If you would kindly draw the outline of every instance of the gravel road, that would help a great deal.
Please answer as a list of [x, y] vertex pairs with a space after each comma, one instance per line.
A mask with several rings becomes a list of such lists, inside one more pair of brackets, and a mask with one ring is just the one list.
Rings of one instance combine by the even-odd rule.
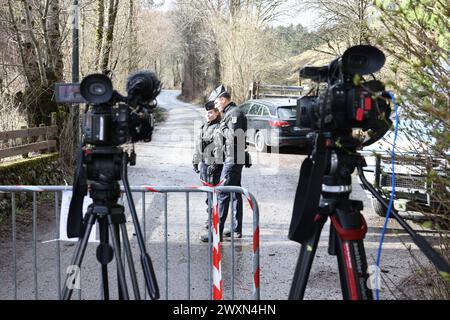
[[[260, 207], [261, 253], [261, 299], [287, 299], [288, 293], [300, 246], [286, 239], [300, 166], [304, 157], [289, 150], [284, 150], [279, 154], [258, 154], [251, 148], [253, 161], [257, 164], [243, 172], [243, 186], [255, 195]], [[132, 185], [187, 186], [201, 185], [198, 176], [193, 173], [191, 164], [193, 144], [194, 128], [200, 126], [203, 116], [203, 108], [177, 100], [178, 91], [163, 91], [159, 99], [159, 105], [167, 111], [167, 121], [158, 126], [151, 143], [137, 145], [137, 165], [129, 169], [129, 180]], [[146, 218], [145, 230], [148, 249], [154, 263], [162, 298], [183, 299], [188, 298], [188, 262], [186, 240], [186, 194], [172, 194], [168, 195], [169, 272], [168, 285], [166, 287], [164, 227], [164, 196], [159, 194], [147, 194], [144, 202], [140, 193], [134, 195], [138, 213], [142, 216], [142, 206], [145, 206]], [[208, 256], [207, 245], [200, 242], [199, 237], [204, 231], [203, 226], [206, 219], [204, 194], [193, 194], [189, 197], [190, 209], [189, 239], [191, 244], [190, 257], [190, 299], [209, 299]], [[37, 248], [36, 257], [38, 264], [38, 293], [40, 299], [57, 299], [57, 242], [45, 242], [55, 238], [55, 221], [53, 208], [42, 206], [38, 208]], [[423, 261], [422, 256], [397, 224], [392, 222], [386, 238], [382, 263], [383, 275], [390, 287], [401, 286], [412, 273], [412, 259], [405, 244]], [[325, 226], [311, 274], [306, 294], [306, 299], [341, 299], [336, 259], [327, 254], [328, 227]], [[235, 241], [235, 299], [247, 299], [251, 298], [252, 278], [251, 270], [252, 238], [252, 222], [250, 206], [245, 203], [244, 214], [244, 238]], [[35, 299], [33, 266], [33, 257], [31, 227], [22, 227], [19, 234], [17, 257], [17, 262], [18, 299]], [[352, 198], [363, 200], [365, 205], [364, 214], [370, 228], [365, 243], [369, 264], [373, 264], [381, 230], [384, 220], [374, 213], [370, 204], [355, 177]], [[95, 257], [96, 244], [90, 244], [86, 253], [82, 274], [82, 299], [98, 299], [100, 292], [100, 272]], [[11, 236], [3, 234], [0, 246], [0, 299], [11, 299], [13, 293], [12, 272], [13, 268]], [[231, 243], [227, 240], [223, 246], [223, 266], [225, 298], [231, 299]], [[61, 275], [68, 264], [74, 249], [73, 243], [61, 243]], [[127, 225], [135, 254], [135, 261], [142, 287], [141, 268], [131, 221]], [[384, 283], [382, 299], [393, 299], [394, 297]], [[113, 262], [110, 267], [111, 287], [115, 288], [115, 267]], [[404, 292], [412, 298], [417, 298], [410, 292]], [[112, 298], [117, 297], [114, 288]]]

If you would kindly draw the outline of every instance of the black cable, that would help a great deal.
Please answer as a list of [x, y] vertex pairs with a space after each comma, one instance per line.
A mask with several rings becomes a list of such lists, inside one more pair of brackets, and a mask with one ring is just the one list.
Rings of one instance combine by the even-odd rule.
[[[419, 248], [429, 260], [437, 269], [439, 271], [443, 273], [450, 274], [450, 265], [431, 245], [425, 238], [416, 232], [394, 208], [392, 208], [391, 214], [397, 221], [401, 226], [411, 237], [413, 241]], [[361, 164], [358, 164], [357, 168], [360, 179], [364, 186], [387, 210], [389, 206], [388, 201], [369, 183], [364, 175], [363, 169]]]

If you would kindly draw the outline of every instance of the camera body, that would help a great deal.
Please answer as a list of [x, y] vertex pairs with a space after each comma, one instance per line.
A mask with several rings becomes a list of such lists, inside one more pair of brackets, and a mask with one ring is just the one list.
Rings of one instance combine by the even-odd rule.
[[298, 110], [297, 115], [297, 125], [301, 127], [308, 127], [317, 130], [328, 131], [332, 131], [336, 129], [349, 129], [356, 128], [369, 129], [373, 124], [374, 119], [378, 119], [380, 112], [389, 112], [390, 109], [384, 94], [380, 97], [374, 97], [374, 92], [371, 88], [376, 86], [381, 87], [383, 86], [381, 82], [376, 81], [356, 86], [351, 83], [340, 83], [329, 86], [326, 91], [320, 95], [303, 97], [298, 100], [297, 105]]
[[84, 144], [102, 147], [112, 147], [119, 146], [128, 142], [151, 141], [154, 125], [154, 118], [153, 111], [156, 107], [156, 98], [161, 90], [161, 83], [153, 72], [144, 70], [134, 73], [129, 77], [126, 85], [128, 96], [123, 96], [114, 90], [110, 78], [102, 74], [93, 74], [85, 77], [80, 84], [56, 84], [56, 102], [61, 103], [88, 103], [87, 107], [83, 117], [83, 131]]
[[97, 106], [94, 108], [89, 110], [84, 114], [83, 129], [83, 134], [85, 143], [100, 146], [117, 146], [125, 143], [130, 140], [130, 135], [129, 131], [130, 123], [130, 117], [129, 106], [120, 103], [117, 107], [109, 106]]
[[141, 112], [132, 111], [128, 105], [122, 103], [115, 106], [108, 106], [98, 105], [86, 111], [84, 115], [83, 128], [84, 143], [99, 146], [118, 146], [130, 142], [135, 142], [142, 141], [147, 142], [151, 141], [153, 131], [155, 122], [153, 112], [154, 106], [146, 108], [142, 108]]
[[[327, 132], [359, 128], [365, 131], [383, 131], [376, 135], [384, 135], [390, 126], [391, 122], [389, 118], [391, 110], [388, 97], [383, 83], [377, 80], [364, 81], [361, 76], [373, 73], [381, 69], [385, 61], [385, 55], [375, 47], [365, 45], [352, 47], [345, 52], [343, 56], [332, 61], [328, 66], [316, 67], [307, 66], [300, 71], [300, 76], [317, 83], [317, 88], [314, 94], [302, 97], [297, 102], [297, 126], [306, 128], [310, 128], [314, 131]], [[320, 89], [320, 84], [325, 84], [325, 88]]]

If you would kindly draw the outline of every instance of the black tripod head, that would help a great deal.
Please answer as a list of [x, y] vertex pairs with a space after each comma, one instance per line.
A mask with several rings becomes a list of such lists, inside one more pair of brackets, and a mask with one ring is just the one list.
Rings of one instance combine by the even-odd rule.
[[328, 196], [336, 190], [340, 195], [347, 198], [351, 192], [351, 175], [355, 170], [358, 164], [365, 161], [356, 151], [359, 144], [357, 139], [353, 138], [350, 130], [338, 132], [318, 132], [311, 135], [311, 152], [304, 161], [301, 167], [299, 181], [295, 197], [293, 212], [289, 232], [289, 239], [296, 242], [303, 243], [305, 239], [308, 239], [313, 231], [313, 225], [316, 217], [319, 212], [319, 206], [322, 195]]
[[78, 238], [83, 236], [83, 206], [84, 198], [88, 192], [88, 186], [90, 196], [93, 200], [93, 204], [104, 204], [109, 205], [116, 204], [121, 194], [119, 182], [122, 178], [121, 173], [123, 166], [128, 166], [128, 160], [124, 163], [123, 156], [124, 152], [122, 148], [118, 147], [101, 147], [87, 146], [80, 149], [78, 156], [77, 167], [75, 174], [75, 182], [73, 188], [73, 194], [69, 210], [67, 229], [68, 238]]

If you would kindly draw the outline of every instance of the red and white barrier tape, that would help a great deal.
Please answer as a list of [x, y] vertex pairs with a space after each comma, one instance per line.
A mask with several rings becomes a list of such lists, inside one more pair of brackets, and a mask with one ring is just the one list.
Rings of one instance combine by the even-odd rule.
[[218, 192], [214, 191], [213, 196], [213, 201], [212, 205], [213, 209], [213, 215], [212, 219], [213, 225], [213, 300], [222, 300], [223, 298], [222, 274], [221, 259], [221, 247], [219, 225], [219, 213], [218, 206], [217, 193]]
[[[220, 235], [218, 201], [217, 192], [214, 188], [212, 206], [212, 210], [213, 250], [213, 300], [223, 300], [223, 282], [222, 278], [221, 255], [221, 246]], [[217, 187], [223, 184], [223, 180], [216, 186], [213, 185], [202, 180], [203, 185], [213, 188]]]
[[[217, 192], [219, 192], [214, 188], [221, 186], [224, 181], [215, 186], [202, 180], [203, 187], [198, 187], [196, 186], [190, 187], [199, 190], [203, 190], [210, 193], [213, 188], [212, 214], [213, 246], [213, 300], [223, 300], [223, 287], [221, 261], [221, 246], [219, 224], [219, 216]], [[254, 214], [254, 218], [253, 241], [253, 256], [258, 258], [253, 260], [253, 290], [255, 299], [259, 299], [260, 283], [260, 269], [259, 262], [260, 240], [259, 217]], [[258, 212], [257, 205], [253, 200], [248, 191], [244, 189], [244, 194], [252, 210]], [[160, 192], [166, 192], [163, 188], [146, 186], [145, 189], [151, 192], [157, 193]]]

